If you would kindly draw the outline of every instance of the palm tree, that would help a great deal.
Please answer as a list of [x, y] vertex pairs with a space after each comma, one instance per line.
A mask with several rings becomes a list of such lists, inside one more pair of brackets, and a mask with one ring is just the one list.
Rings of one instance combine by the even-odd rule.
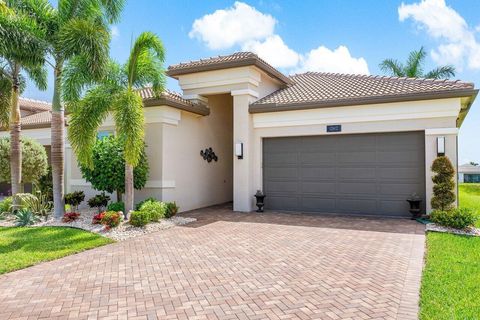
[[13, 196], [22, 191], [22, 157], [20, 136], [21, 132], [21, 115], [19, 101], [19, 97], [25, 86], [26, 81], [25, 74], [34, 82], [39, 89], [45, 90], [47, 86], [46, 70], [44, 67], [45, 49], [43, 40], [45, 35], [42, 29], [28, 13], [24, 11], [20, 1], [9, 0], [0, 2], [0, 71], [0, 125], [5, 127], [10, 126], [10, 134], [11, 152], [10, 156], [11, 174], [11, 187]]
[[64, 210], [64, 137], [65, 125], [63, 99], [63, 95], [69, 93], [63, 91], [63, 71], [66, 64], [76, 60], [78, 69], [77, 84], [81, 87], [101, 78], [108, 64], [108, 56], [110, 37], [109, 24], [118, 20], [124, 5], [124, 0], [59, 0], [56, 7], [51, 4], [49, 0], [16, 0], [22, 1], [22, 5], [35, 17], [46, 31], [47, 52], [52, 61], [46, 61], [53, 68], [54, 78], [52, 105], [51, 146], [52, 175], [53, 179], [54, 214], [57, 219], [63, 216]]
[[107, 75], [102, 82], [89, 87], [82, 99], [77, 100], [81, 87], [76, 84], [77, 64], [73, 63], [69, 64], [65, 71], [65, 86], [71, 94], [70, 98], [67, 104], [71, 113], [68, 130], [68, 138], [79, 161], [88, 166], [92, 166], [92, 148], [96, 139], [97, 130], [110, 113], [115, 121], [116, 133], [124, 141], [125, 167], [125, 219], [133, 206], [134, 197], [133, 168], [137, 165], [143, 149], [145, 130], [143, 108], [143, 101], [137, 89], [150, 85], [157, 97], [163, 92], [165, 84], [165, 74], [162, 66], [165, 58], [165, 51], [161, 40], [154, 34], [150, 32], [143, 32], [136, 40], [131, 50], [129, 58], [126, 64], [122, 66], [114, 62], [110, 62]]
[[452, 65], [440, 66], [430, 71], [425, 74], [423, 69], [426, 56], [426, 52], [422, 46], [419, 51], [411, 51], [405, 65], [397, 60], [393, 59], [386, 59], [379, 65], [382, 71], [386, 72], [393, 76], [402, 77], [418, 78], [441, 79], [447, 79], [455, 76], [455, 69]]

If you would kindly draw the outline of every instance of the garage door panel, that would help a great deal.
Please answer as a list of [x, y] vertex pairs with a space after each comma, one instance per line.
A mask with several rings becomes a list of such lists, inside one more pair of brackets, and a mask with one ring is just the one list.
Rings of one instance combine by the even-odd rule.
[[425, 198], [425, 148], [423, 132], [405, 132], [347, 135], [331, 135], [285, 138], [272, 138], [264, 139], [263, 175], [264, 181], [264, 190], [267, 195], [265, 209], [307, 212], [331, 212], [353, 214], [409, 216], [407, 199], [413, 192]]

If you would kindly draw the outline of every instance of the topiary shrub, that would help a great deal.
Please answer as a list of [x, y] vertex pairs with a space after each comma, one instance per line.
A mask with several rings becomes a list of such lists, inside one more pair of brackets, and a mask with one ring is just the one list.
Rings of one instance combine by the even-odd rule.
[[107, 206], [109, 201], [110, 201], [110, 197], [103, 192], [100, 194], [98, 194], [92, 198], [91, 198], [88, 200], [88, 204], [90, 208], [97, 208], [97, 209], [99, 213], [103, 211], [106, 206]]
[[431, 178], [434, 184], [433, 189], [433, 196], [431, 200], [431, 204], [432, 208], [444, 211], [450, 209], [455, 201], [456, 197], [454, 192], [455, 184], [454, 178], [455, 170], [452, 164], [449, 159], [445, 156], [440, 156], [435, 159], [430, 169], [436, 174]]
[[130, 218], [129, 223], [134, 226], [137, 227], [142, 227], [149, 223], [150, 221], [150, 217], [148, 213], [149, 212], [139, 211], [132, 211], [130, 215]]
[[[35, 183], [43, 176], [47, 174], [48, 162], [47, 154], [45, 148], [38, 142], [30, 138], [23, 137], [21, 138], [22, 160], [22, 183]], [[10, 137], [0, 138], [0, 182], [10, 182], [11, 178], [10, 167]]]
[[101, 223], [105, 225], [107, 228], [108, 229], [118, 226], [122, 220], [122, 215], [118, 212], [112, 211], [108, 211], [104, 213], [102, 219], [101, 218]]
[[157, 199], [153, 197], [149, 197], [145, 199], [136, 204], [135, 209], [136, 211], [137, 209], [137, 211], [141, 209], [142, 205], [147, 202], [152, 202], [150, 201], [156, 202], [157, 200]]
[[69, 193], [65, 194], [65, 204], [70, 205], [71, 207], [72, 212], [77, 212], [78, 210], [78, 206], [84, 201], [85, 197], [85, 195], [83, 191], [76, 191]]
[[165, 217], [168, 218], [172, 217], [178, 213], [179, 208], [176, 204], [176, 202], [169, 202], [165, 203], [166, 208]]
[[459, 229], [465, 229], [474, 225], [478, 218], [476, 214], [472, 209], [466, 208], [455, 208], [453, 209], [444, 211], [440, 210], [435, 210], [431, 212], [430, 216], [430, 220], [435, 223], [443, 226], [448, 227]]
[[150, 221], [158, 222], [160, 219], [165, 217], [166, 207], [166, 206], [163, 202], [153, 201], [148, 201], [143, 204], [140, 209], [140, 212], [144, 212], [150, 216]]
[[107, 211], [113, 211], [117, 212], [122, 211], [120, 212], [125, 212], [125, 207], [124, 202], [113, 202], [107, 205]]

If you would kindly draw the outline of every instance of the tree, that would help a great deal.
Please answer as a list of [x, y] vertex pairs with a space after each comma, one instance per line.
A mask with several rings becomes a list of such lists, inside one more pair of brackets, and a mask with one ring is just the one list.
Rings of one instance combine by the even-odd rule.
[[64, 133], [65, 125], [63, 100], [65, 95], [71, 94], [63, 84], [64, 68], [67, 63], [73, 63], [77, 66], [75, 75], [71, 77], [75, 79], [76, 88], [80, 88], [102, 78], [108, 62], [108, 55], [110, 38], [109, 24], [118, 21], [124, 5], [124, 0], [58, 0], [56, 8], [49, 0], [15, 0], [22, 1], [22, 5], [38, 22], [45, 29], [47, 48], [47, 53], [51, 61], [47, 59], [47, 63], [53, 68], [53, 84], [51, 139], [51, 148], [52, 170], [54, 205], [54, 215], [58, 220], [64, 215]]
[[431, 200], [431, 205], [433, 209], [438, 209], [443, 211], [451, 209], [452, 205], [455, 201], [456, 197], [454, 192], [455, 184], [454, 178], [455, 170], [452, 164], [449, 159], [445, 156], [440, 156], [435, 159], [430, 169], [436, 174], [431, 178], [434, 184], [433, 189], [433, 193], [434, 195]]
[[[95, 143], [97, 130], [109, 114], [113, 115], [117, 136], [124, 142], [125, 168], [125, 215], [133, 208], [134, 177], [133, 170], [139, 163], [144, 145], [145, 130], [144, 125], [143, 102], [137, 89], [148, 85], [152, 85], [152, 90], [157, 97], [164, 91], [165, 75], [162, 67], [165, 57], [164, 47], [160, 39], [154, 34], [150, 32], [143, 32], [138, 37], [132, 47], [128, 61], [125, 65], [121, 66], [114, 62], [109, 63], [108, 74], [101, 83], [92, 85], [81, 100], [75, 101], [79, 94], [79, 90], [74, 90], [75, 75], [71, 81], [68, 76], [65, 81], [71, 84], [72, 91], [71, 100], [72, 110], [68, 131], [68, 137], [80, 163], [87, 166], [93, 167], [92, 150]], [[76, 75], [76, 65], [72, 62], [65, 74]]]
[[44, 66], [45, 45], [43, 40], [45, 36], [44, 31], [24, 9], [20, 0], [9, 0], [0, 4], [3, 10], [0, 10], [0, 120], [0, 126], [10, 127], [10, 140], [12, 144], [10, 158], [11, 188], [13, 196], [22, 191], [22, 150], [20, 137], [21, 133], [21, 115], [19, 101], [19, 97], [25, 86], [26, 81], [25, 74], [33, 81], [39, 89], [45, 90], [47, 86], [46, 70]]
[[[22, 137], [21, 139], [22, 155], [23, 153], [22, 162], [22, 179], [21, 183], [37, 183], [41, 177], [48, 173], [48, 160], [45, 148], [38, 142], [30, 138]], [[10, 138], [6, 137], [0, 139], [0, 182], [11, 182], [10, 163], [11, 146], [10, 142]]]
[[455, 76], [455, 69], [452, 65], [440, 66], [426, 73], [423, 71], [426, 56], [426, 52], [422, 46], [419, 51], [411, 51], [405, 65], [397, 60], [393, 59], [385, 59], [379, 65], [382, 71], [386, 72], [393, 76], [402, 77], [418, 78], [441, 79], [447, 79]]
[[[106, 191], [110, 193], [117, 192], [117, 202], [122, 202], [122, 195], [125, 191], [125, 171], [124, 142], [114, 136], [110, 136], [96, 141], [92, 149], [93, 153], [93, 167], [80, 164], [80, 169], [84, 179], [92, 184], [93, 188], [100, 191]], [[149, 168], [148, 164], [148, 160], [144, 149], [143, 149], [137, 166], [133, 169], [134, 183], [134, 188], [138, 190], [142, 189], [146, 184], [148, 177]]]

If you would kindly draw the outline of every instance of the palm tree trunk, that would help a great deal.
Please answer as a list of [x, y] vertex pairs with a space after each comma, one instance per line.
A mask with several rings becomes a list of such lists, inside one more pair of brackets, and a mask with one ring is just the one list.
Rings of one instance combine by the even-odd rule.
[[15, 65], [12, 93], [11, 105], [10, 124], [10, 155], [11, 177], [11, 191], [12, 195], [22, 192], [22, 154], [20, 137], [21, 131], [21, 115], [19, 103], [19, 89], [18, 74], [19, 68]]
[[[61, 67], [56, 67], [54, 74], [54, 91], [52, 105], [51, 141], [51, 158], [53, 187], [54, 209], [54, 217], [59, 220], [63, 217], [65, 208], [64, 199], [64, 142], [65, 144], [64, 129], [65, 124], [64, 119], [64, 110], [61, 101], [61, 79], [62, 71]], [[62, 65], [60, 62], [58, 65]]]
[[133, 166], [132, 166], [127, 163], [126, 162], [125, 169], [125, 214], [124, 212], [125, 221], [128, 217], [128, 213], [133, 209], [134, 195], [134, 187]]

